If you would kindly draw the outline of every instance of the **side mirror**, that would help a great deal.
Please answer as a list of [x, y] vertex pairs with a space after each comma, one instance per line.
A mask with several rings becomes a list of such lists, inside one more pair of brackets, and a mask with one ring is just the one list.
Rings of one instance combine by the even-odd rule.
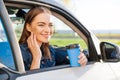
[[101, 42], [100, 45], [101, 53], [101, 57], [103, 61], [112, 62], [120, 61], [120, 50], [119, 46], [108, 42]]

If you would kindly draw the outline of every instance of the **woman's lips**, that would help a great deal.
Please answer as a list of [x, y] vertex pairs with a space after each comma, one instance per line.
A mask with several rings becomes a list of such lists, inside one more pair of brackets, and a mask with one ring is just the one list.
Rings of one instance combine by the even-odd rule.
[[46, 38], [50, 38], [51, 37], [50, 34], [41, 34], [42, 36]]

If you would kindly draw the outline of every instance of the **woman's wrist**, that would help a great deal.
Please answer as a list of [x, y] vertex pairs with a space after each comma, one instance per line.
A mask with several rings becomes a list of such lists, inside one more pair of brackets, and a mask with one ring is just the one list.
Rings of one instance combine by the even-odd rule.
[[33, 57], [32, 62], [30, 69], [31, 70], [35, 69], [39, 69], [40, 67], [41, 57], [37, 56], [35, 57]]

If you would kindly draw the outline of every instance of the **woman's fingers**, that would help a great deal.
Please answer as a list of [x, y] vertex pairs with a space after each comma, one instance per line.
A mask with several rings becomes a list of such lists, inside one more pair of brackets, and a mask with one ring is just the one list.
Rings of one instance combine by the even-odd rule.
[[33, 32], [31, 32], [31, 33], [27, 40], [28, 46], [30, 48], [32, 48], [34, 43], [33, 38]]
[[28, 37], [27, 42], [30, 48], [31, 47], [36, 47], [37, 46], [36, 35], [33, 34], [33, 32], [30, 33], [32, 34]]
[[35, 43], [37, 45], [36, 35], [32, 33], [34, 45]]
[[80, 62], [81, 66], [85, 66], [87, 63], [87, 59], [85, 55], [83, 55], [85, 54], [81, 52], [79, 56], [77, 57], [79, 58], [78, 62], [79, 64]]
[[36, 36], [32, 31], [31, 34], [28, 38], [27, 40], [28, 46], [28, 47], [30, 50], [32, 54], [32, 55], [36, 57], [37, 56], [42, 56], [41, 52], [40, 47], [37, 42], [36, 37]]

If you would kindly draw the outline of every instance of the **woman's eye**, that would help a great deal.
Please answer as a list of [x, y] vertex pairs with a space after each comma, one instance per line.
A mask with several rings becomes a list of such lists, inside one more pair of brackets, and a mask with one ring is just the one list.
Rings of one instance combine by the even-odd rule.
[[53, 24], [50, 24], [49, 27], [53, 27]]
[[51, 27], [53, 27], [53, 25], [48, 26]]
[[44, 25], [45, 24], [40, 24], [37, 26], [43, 27]]

